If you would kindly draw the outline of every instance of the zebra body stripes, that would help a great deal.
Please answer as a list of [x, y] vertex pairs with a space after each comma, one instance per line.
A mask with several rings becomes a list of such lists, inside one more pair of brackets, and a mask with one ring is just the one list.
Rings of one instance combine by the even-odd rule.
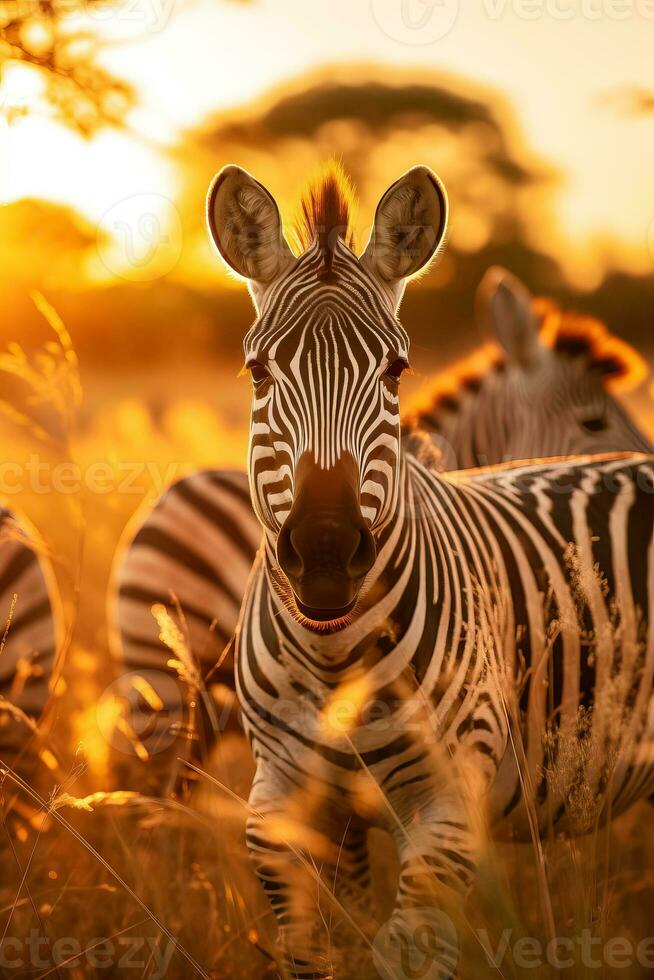
[[[477, 840], [474, 802], [487, 801], [488, 817], [499, 831], [511, 824], [520, 832], [527, 806], [537, 807], [537, 825], [581, 831], [652, 789], [654, 770], [649, 759], [654, 645], [648, 622], [653, 581], [654, 458], [621, 456], [532, 463], [482, 474], [438, 475], [401, 449], [398, 382], [408, 357], [408, 338], [395, 316], [407, 278], [428, 262], [442, 241], [447, 207], [442, 188], [426, 168], [415, 168], [393, 185], [380, 200], [370, 244], [359, 259], [335, 234], [334, 186], [325, 186], [314, 216], [315, 239], [297, 260], [285, 246], [276, 204], [245, 171], [229, 166], [216, 178], [209, 198], [208, 219], [215, 244], [229, 265], [248, 278], [259, 315], [244, 344], [254, 386], [249, 462], [253, 504], [265, 531], [237, 632], [237, 687], [256, 762], [247, 835], [254, 863], [276, 913], [287, 970], [296, 978], [332, 978], [324, 916], [316, 897], [320, 877], [359, 894], [368, 882], [364, 831], [375, 823], [390, 830], [399, 852], [400, 876], [390, 935], [398, 937], [431, 922], [437, 900], [455, 905], [474, 877]], [[455, 965], [446, 947], [436, 956], [434, 976], [451, 976]], [[526, 796], [517, 770], [537, 787], [533, 800]], [[345, 719], [336, 706], [351, 706]]]
[[[337, 636], [307, 635], [306, 628], [291, 620], [275, 586], [275, 555], [266, 549], [248, 593], [238, 643], [236, 680], [257, 767], [250, 803], [248, 842], [261, 878], [278, 914], [292, 975], [331, 976], [318, 919], [309, 927], [316, 886], [309, 880], [302, 903], [297, 850], [288, 822], [300, 814], [330, 843], [316, 849], [326, 882], [347, 878], [348, 868], [330, 858], [353, 828], [379, 826], [394, 836], [401, 867], [396, 913], [398, 933], [415, 934], [421, 923], [410, 918], [410, 909], [433, 907], [440, 883], [454, 892], [471, 884], [476, 845], [475, 813], [453, 774], [479, 799], [488, 790], [488, 819], [497, 837], [530, 840], [529, 807], [541, 832], [587, 833], [609, 812], [615, 815], [654, 790], [651, 717], [653, 638], [644, 621], [652, 599], [653, 463], [594, 458], [592, 462], [544, 464], [450, 484], [408, 458], [398, 517], [379, 542], [378, 564], [370, 573], [369, 591], [377, 600]], [[368, 880], [363, 841], [356, 852], [358, 881]], [[624, 545], [639, 540], [642, 551], [630, 560]], [[524, 800], [522, 783], [535, 786], [535, 800]], [[613, 584], [605, 596], [596, 568]], [[302, 911], [297, 921], [285, 919], [297, 902]], [[604, 489], [606, 479], [620, 488], [616, 495]], [[512, 746], [524, 742], [524, 757]]]
[[42, 715], [47, 705], [57, 677], [62, 641], [60, 633], [61, 611], [53, 572], [47, 559], [40, 555], [35, 535], [7, 509], [0, 509], [0, 619], [2, 631], [0, 653], [0, 763], [15, 768], [24, 766], [26, 748], [32, 737], [34, 724]]
[[[550, 303], [543, 314], [521, 282], [504, 270], [491, 269], [480, 285], [477, 298], [478, 321], [497, 343], [478, 350], [452, 370], [439, 373], [413, 401], [403, 416], [404, 448], [437, 469], [458, 469], [530, 457], [627, 450], [648, 451], [652, 448], [609, 389], [638, 357], [596, 324], [557, 311]], [[156, 602], [170, 606], [173, 594], [183, 613], [190, 648], [223, 699], [234, 686], [231, 649], [215, 669], [234, 632], [251, 567], [261, 540], [261, 527], [252, 510], [247, 476], [244, 472], [215, 470], [194, 473], [173, 484], [145, 516], [139, 511], [124, 535], [112, 578], [109, 621], [113, 626], [112, 649], [120, 670], [126, 672], [125, 693], [133, 728], [152, 753], [171, 744], [166, 734], [175, 720], [183, 727], [184, 691], [175, 676], [165, 669], [166, 656], [151, 609]], [[129, 678], [145, 675], [167, 709], [153, 713]], [[157, 767], [143, 763], [143, 777], [159, 784], [168, 779], [167, 766]], [[170, 751], [171, 766], [178, 752]]]

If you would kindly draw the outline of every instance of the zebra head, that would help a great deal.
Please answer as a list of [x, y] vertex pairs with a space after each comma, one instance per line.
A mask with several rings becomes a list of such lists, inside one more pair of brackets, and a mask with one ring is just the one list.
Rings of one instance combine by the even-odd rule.
[[[635, 350], [608, 332], [604, 325], [590, 318], [561, 312], [554, 303], [534, 299], [524, 283], [504, 269], [495, 266], [486, 273], [477, 293], [477, 314], [482, 323], [495, 337], [504, 355], [502, 379], [489, 377], [489, 393], [508, 415], [502, 427], [509, 435], [503, 454], [505, 459], [633, 450], [648, 451], [650, 446], [611, 391], [617, 380], [639, 379], [645, 364]], [[493, 410], [486, 412], [486, 418], [493, 417]]]
[[443, 372], [437, 374], [409, 405], [403, 418], [406, 448], [430, 465], [442, 469], [462, 469], [533, 458], [626, 451], [650, 452], [653, 446], [615, 396], [616, 388], [633, 388], [646, 376], [647, 366], [636, 350], [593, 318], [562, 311], [552, 300], [534, 299], [523, 282], [506, 270], [495, 266], [485, 274], [476, 295], [477, 322], [491, 340]]
[[208, 223], [214, 243], [226, 263], [248, 281], [258, 316], [244, 339], [245, 363], [253, 384], [249, 457], [250, 486], [255, 511], [264, 529], [278, 583], [294, 616], [311, 629], [339, 628], [356, 603], [362, 585], [376, 558], [376, 540], [395, 510], [399, 490], [400, 424], [398, 389], [402, 373], [408, 366], [409, 340], [396, 315], [407, 279], [426, 266], [442, 245], [447, 219], [447, 196], [438, 178], [427, 167], [416, 167], [397, 180], [380, 199], [369, 243], [359, 258], [354, 252], [349, 224], [349, 188], [337, 166], [332, 166], [302, 202], [303, 221], [297, 232], [303, 251], [295, 257], [284, 236], [278, 206], [265, 188], [242, 169], [229, 165], [216, 176], [208, 196]]

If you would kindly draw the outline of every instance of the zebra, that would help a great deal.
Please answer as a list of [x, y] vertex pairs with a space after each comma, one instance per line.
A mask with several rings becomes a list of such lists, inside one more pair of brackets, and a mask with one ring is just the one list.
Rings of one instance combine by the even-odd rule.
[[[530, 457], [626, 450], [649, 451], [653, 448], [611, 392], [615, 384], [638, 380], [644, 367], [636, 352], [594, 320], [561, 311], [552, 301], [534, 300], [523, 282], [506, 270], [495, 266], [487, 271], [478, 288], [475, 307], [479, 326], [492, 339], [420, 389], [403, 414], [404, 448], [437, 469], [452, 470]], [[261, 539], [261, 527], [251, 507], [247, 474], [241, 471], [202, 470], [174, 482], [152, 508], [138, 512], [128, 526], [118, 549], [111, 580], [108, 620], [111, 625], [111, 648], [121, 682], [121, 694], [133, 737], [120, 742], [122, 752], [135, 754], [122, 778], [139, 769], [138, 780], [149, 779], [157, 790], [169, 783], [179, 746], [169, 733], [176, 724], [185, 734], [183, 685], [165, 663], [166, 656], [151, 609], [156, 603], [171, 607], [171, 594], [183, 611], [188, 644], [218, 698], [220, 728], [236, 728], [232, 640], [249, 574]], [[205, 750], [212, 744], [215, 732], [206, 717], [201, 731]], [[156, 698], [143, 698], [142, 677], [156, 693]]]
[[[257, 769], [249, 799], [246, 841], [258, 875], [276, 915], [284, 970], [297, 980], [333, 978], [322, 893], [365, 895], [369, 881], [365, 834], [372, 825], [389, 831], [397, 848], [400, 870], [388, 952], [400, 968], [403, 937], [433, 927], [438, 908], [459, 910], [475, 874], [478, 824], [487, 820], [496, 833], [583, 832], [652, 791], [654, 634], [649, 630], [649, 603], [654, 584], [654, 456], [624, 454], [535, 461], [483, 471], [438, 473], [401, 447], [399, 380], [409, 364], [409, 337], [396, 316], [407, 280], [427, 266], [442, 248], [447, 220], [447, 196], [438, 178], [426, 167], [414, 167], [389, 187], [378, 204], [370, 240], [360, 257], [349, 247], [343, 201], [336, 182], [327, 180], [312, 197], [302, 255], [294, 256], [285, 240], [277, 205], [267, 190], [244, 170], [231, 164], [218, 173], [208, 195], [207, 214], [211, 238], [226, 264], [247, 280], [257, 315], [244, 340], [245, 362], [253, 384], [248, 468], [253, 507], [264, 531], [236, 632], [236, 688]], [[454, 951], [445, 942], [435, 950], [432, 977], [453, 975]]]
[[[0, 766], [28, 773], [35, 763], [28, 748], [48, 707], [61, 670], [64, 645], [62, 608], [51, 562], [45, 554], [38, 535], [25, 518], [19, 517], [6, 508], [0, 508]], [[46, 757], [52, 766], [56, 761], [51, 751]]]
[[533, 298], [522, 281], [503, 268], [491, 267], [477, 290], [476, 305], [479, 325], [495, 338], [428, 383], [415, 397], [403, 414], [403, 427], [406, 438], [415, 440], [406, 447], [414, 451], [424, 447], [426, 433], [439, 453], [438, 469], [463, 469], [531, 458], [630, 450], [649, 452], [653, 446], [613, 395], [613, 389], [637, 384], [646, 373], [646, 364], [633, 348], [608, 332], [604, 324], [589, 317], [562, 311], [552, 301]]

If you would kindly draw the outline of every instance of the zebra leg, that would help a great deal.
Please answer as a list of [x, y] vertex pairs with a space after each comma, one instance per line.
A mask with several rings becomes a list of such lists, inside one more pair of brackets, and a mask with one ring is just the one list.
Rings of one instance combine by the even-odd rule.
[[302, 817], [311, 804], [294, 788], [284, 785], [281, 779], [262, 771], [260, 765], [250, 797], [250, 813], [246, 829], [247, 846], [256, 871], [277, 918], [279, 943], [286, 975], [297, 980], [331, 980], [334, 976], [330, 951], [333, 922], [341, 912], [359, 926], [360, 916], [369, 911], [368, 888], [370, 882], [366, 833], [363, 825], [350, 826], [346, 818], [334, 819], [323, 806], [310, 828]]
[[390, 959], [396, 958], [398, 965], [408, 963], [424, 972], [419, 974], [427, 980], [451, 980], [455, 973], [458, 956], [457, 930], [454, 923], [459, 917], [463, 899], [474, 877], [474, 853], [467, 818], [453, 801], [440, 801], [420, 809], [411, 824], [395, 834], [400, 861], [400, 872], [395, 906], [389, 925], [389, 936], [392, 953]]
[[348, 825], [342, 837], [334, 842], [339, 851], [334, 869], [334, 876], [332, 887], [335, 897], [346, 913], [360, 919], [368, 920], [370, 916], [370, 894], [371, 882], [368, 847], [368, 827], [361, 823], [353, 823]]
[[[334, 840], [336, 862], [323, 865], [324, 880], [335, 901], [335, 913], [330, 925], [330, 934], [336, 948], [336, 960], [338, 964], [347, 963], [348, 969], [352, 970], [353, 957], [367, 956], [366, 950], [379, 927], [375, 906], [375, 896], [373, 892], [368, 843], [369, 826], [359, 818], [350, 821]], [[338, 828], [342, 827], [342, 823], [337, 823]], [[339, 968], [336, 975], [340, 976]]]
[[455, 977], [458, 959], [458, 927], [463, 921], [463, 902], [475, 878], [478, 852], [486, 830], [486, 803], [488, 790], [495, 776], [505, 741], [503, 732], [492, 728], [488, 721], [487, 699], [481, 697], [476, 712], [471, 715], [461, 742], [447, 752], [448, 765], [438, 770], [433, 784], [422, 783], [413, 801], [404, 799], [404, 808], [400, 809], [401, 799], [391, 801], [405, 818], [392, 830], [401, 864], [395, 907], [381, 944], [391, 971], [378, 970], [385, 979], [417, 975], [426, 980], [451, 980]]

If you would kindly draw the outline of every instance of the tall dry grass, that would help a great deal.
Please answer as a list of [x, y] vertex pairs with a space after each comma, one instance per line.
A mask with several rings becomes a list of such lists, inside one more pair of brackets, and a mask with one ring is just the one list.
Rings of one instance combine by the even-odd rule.
[[[236, 735], [224, 736], [211, 759], [193, 762], [193, 732], [180, 751], [182, 780], [175, 797], [157, 799], [122, 790], [112, 769], [112, 752], [97, 714], [98, 700], [113, 676], [107, 650], [104, 599], [108, 570], [120, 530], [144, 495], [154, 489], [143, 475], [141, 495], [25, 491], [26, 509], [45, 537], [64, 599], [66, 658], [47, 721], [30, 734], [26, 782], [19, 771], [2, 776], [2, 874], [0, 880], [1, 974], [10, 977], [208, 977], [233, 980], [262, 980], [279, 976], [273, 917], [250, 868], [243, 841], [252, 766], [245, 740]], [[654, 845], [650, 805], [642, 803], [610, 827], [595, 826], [582, 838], [499, 844], [483, 836], [478, 882], [457, 924], [460, 978], [546, 978], [644, 977], [652, 971], [636, 962], [626, 967], [606, 965], [606, 943], [622, 938], [613, 960], [654, 932]], [[16, 458], [25, 459], [35, 448], [53, 465], [70, 461], [83, 469], [90, 459], [112, 459], [135, 448], [122, 414], [97, 402], [95, 416], [86, 415], [74, 349], [62, 324], [44, 299], [36, 299], [55, 336], [34, 359], [14, 346], [0, 362], [12, 393], [0, 405], [7, 419], [0, 433]], [[380, 832], [371, 833], [374, 902], [361, 918], [353, 897], [316, 880], [315, 899], [320, 905], [340, 978], [354, 980], [378, 977], [370, 955], [392, 906], [397, 862], [390, 840]], [[155, 609], [168, 650], [192, 701], [203, 686], [178, 617]], [[180, 448], [145, 422], [146, 406], [130, 405], [143, 457], [166, 465]], [[318, 802], [308, 794], [278, 833], [302, 854], [306, 829], [297, 815], [314, 810]], [[537, 952], [558, 936], [573, 942], [572, 965], [564, 969], [537, 963]], [[364, 771], [360, 791], [372, 807], [387, 805], [366, 782]], [[429, 979], [429, 945], [410, 975]], [[201, 451], [188, 463], [207, 464]], [[361, 692], [340, 692], [356, 701]], [[232, 462], [233, 448], [226, 451], [224, 462]], [[307, 874], [317, 870], [304, 858]], [[215, 436], [215, 422], [206, 431]]]

